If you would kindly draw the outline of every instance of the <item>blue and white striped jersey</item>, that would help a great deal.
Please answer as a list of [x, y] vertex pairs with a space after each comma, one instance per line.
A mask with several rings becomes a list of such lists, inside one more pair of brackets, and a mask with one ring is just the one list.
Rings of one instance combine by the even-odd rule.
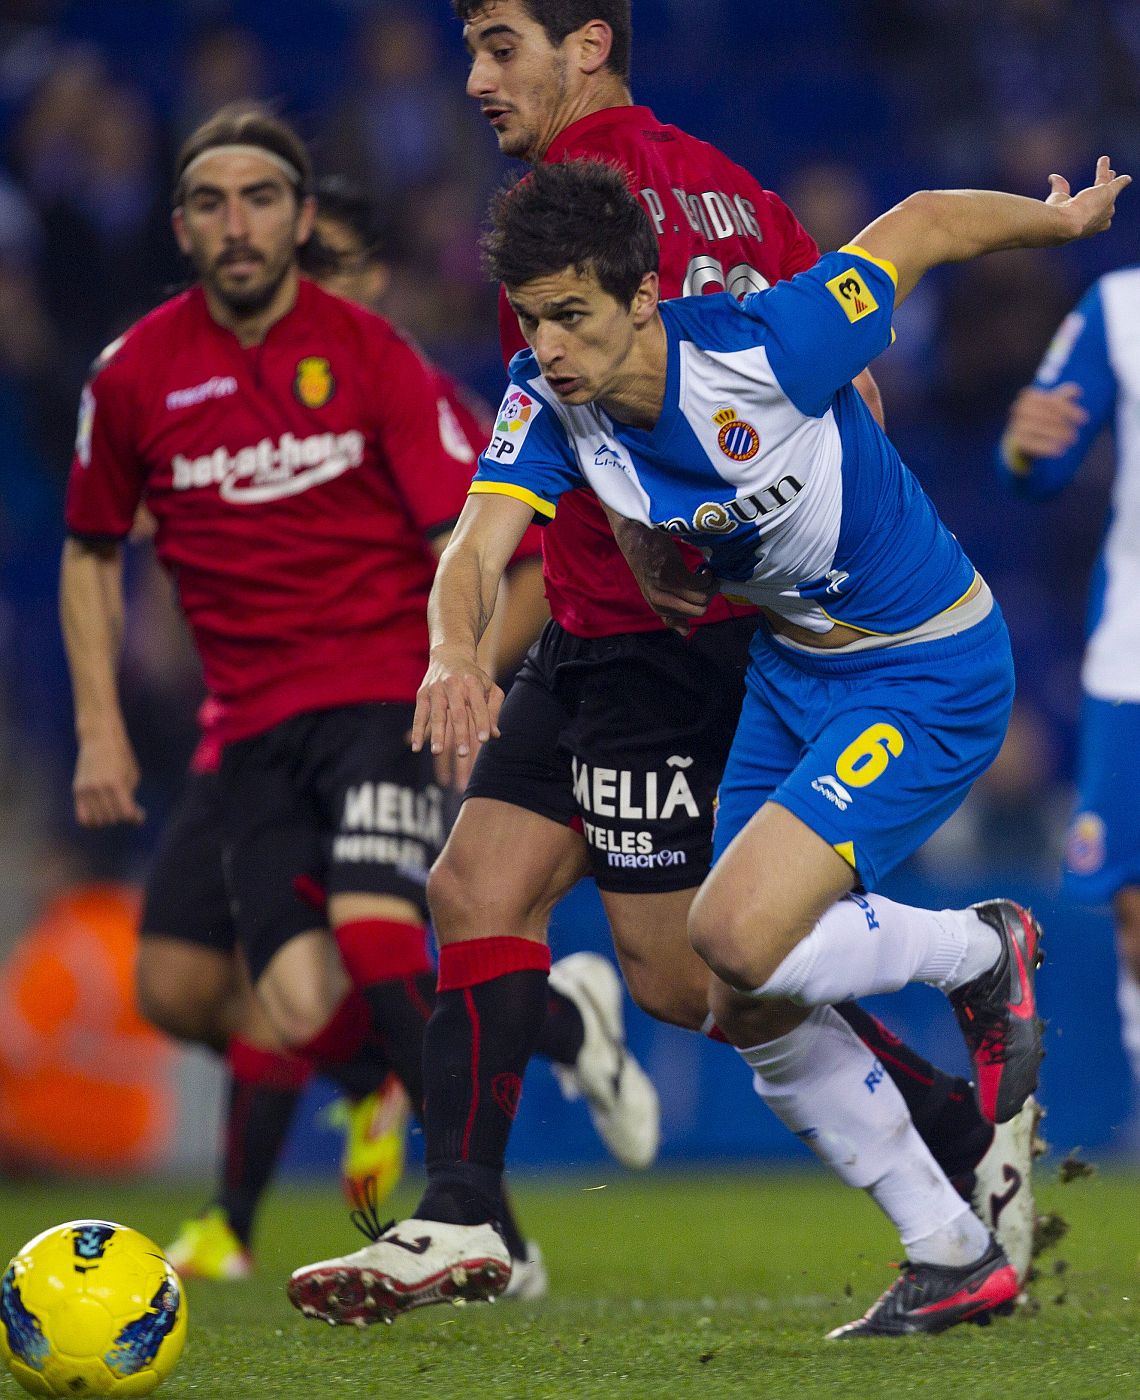
[[1117, 462], [1111, 515], [1093, 577], [1088, 619], [1088, 642], [1081, 676], [1085, 692], [1102, 700], [1140, 701], [1140, 265], [1119, 270], [1098, 280], [1061, 325], [1038, 370], [1034, 386], [1049, 390], [1069, 382], [1080, 386], [1080, 403], [1089, 415], [1072, 446], [1059, 457], [1033, 460], [1028, 470], [999, 453], [1001, 467], [1019, 492], [1041, 499], [1055, 493], [1072, 479], [1096, 435], [1110, 422], [1114, 422]]
[[629, 518], [673, 532], [703, 548], [723, 591], [765, 606], [803, 627], [822, 634], [837, 621], [871, 634], [893, 635], [918, 626], [958, 602], [973, 584], [974, 568], [849, 382], [890, 343], [895, 280], [894, 268], [851, 246], [824, 257], [814, 268], [738, 302], [727, 294], [679, 299], [660, 306], [669, 348], [663, 413], [651, 431], [613, 421], [598, 405], [562, 405], [540, 374], [532, 352], [522, 352], [511, 362], [511, 383], [471, 490], [523, 498], [540, 519], [553, 517], [560, 494], [586, 482], [608, 506]]

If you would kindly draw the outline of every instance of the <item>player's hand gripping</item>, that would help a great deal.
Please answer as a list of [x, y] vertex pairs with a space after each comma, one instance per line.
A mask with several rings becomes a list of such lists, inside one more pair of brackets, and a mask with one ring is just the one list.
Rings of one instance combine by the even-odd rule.
[[668, 627], [684, 636], [689, 634], [692, 619], [703, 616], [718, 589], [715, 579], [707, 569], [694, 572], [689, 569], [674, 540], [663, 533], [607, 511], [615, 537], [647, 601]]
[[411, 736], [412, 751], [420, 752], [429, 736], [432, 755], [439, 755], [451, 747], [460, 759], [473, 755], [479, 745], [500, 734], [496, 723], [505, 694], [463, 647], [436, 646], [432, 649], [428, 669], [417, 693]]
[[1057, 209], [1061, 215], [1058, 242], [1062, 243], [1091, 236], [1107, 230], [1112, 220], [1116, 198], [1131, 182], [1131, 176], [1118, 174], [1112, 169], [1108, 155], [1098, 159], [1094, 184], [1071, 196], [1069, 183], [1061, 176], [1054, 174], [1049, 177], [1051, 192], [1044, 203]]
[[80, 742], [73, 784], [73, 795], [76, 818], [81, 826], [95, 828], [123, 823], [142, 824], [146, 814], [134, 798], [139, 780], [139, 769], [129, 741], [124, 733], [116, 731], [84, 739]]
[[1076, 441], [1080, 427], [1088, 420], [1088, 414], [1080, 403], [1080, 386], [1074, 383], [1066, 383], [1049, 390], [1028, 387], [1021, 390], [1014, 402], [1003, 442], [1009, 460], [1015, 464], [1020, 459], [1056, 458], [1066, 452]]

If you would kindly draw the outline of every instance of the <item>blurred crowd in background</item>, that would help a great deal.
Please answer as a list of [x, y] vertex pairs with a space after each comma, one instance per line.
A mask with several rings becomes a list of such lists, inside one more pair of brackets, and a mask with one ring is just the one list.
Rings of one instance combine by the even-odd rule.
[[[0, 947], [48, 892], [81, 876], [136, 876], [184, 774], [201, 686], [195, 662], [160, 581], [138, 550], [125, 662], [125, 694], [150, 818], [143, 829], [84, 837], [70, 817], [71, 711], [54, 607], [63, 497], [80, 388], [91, 360], [109, 340], [187, 279], [169, 232], [170, 167], [179, 141], [222, 103], [251, 96], [272, 101], [310, 142], [319, 171], [350, 174], [381, 199], [394, 274], [385, 309], [443, 365], [493, 401], [502, 387], [493, 290], [481, 278], [475, 243], [488, 193], [506, 174], [491, 133], [463, 91], [466, 56], [447, 0], [112, 0], [5, 0], [0, 6], [0, 789], [0, 869], [10, 896], [0, 918]], [[1041, 196], [1054, 169], [1086, 184], [1103, 149], [1124, 172], [1140, 170], [1140, 0], [635, 0], [634, 98], [723, 148], [787, 200], [826, 250], [849, 239], [876, 213], [919, 186], [990, 186]], [[1010, 501], [996, 482], [991, 457], [1011, 397], [1029, 378], [1055, 327], [1095, 275], [1135, 258], [1140, 200], [1128, 195], [1111, 236], [1064, 252], [1004, 255], [935, 276], [899, 312], [897, 344], [876, 366], [892, 435], [993, 587], [1012, 625], [1021, 699], [1005, 754], [965, 812], [925, 853], [932, 865], [1017, 867], [1046, 879], [1055, 871], [1066, 817], [1087, 577], [1103, 526], [1112, 461], [1103, 444], [1064, 498], [1042, 508]]]

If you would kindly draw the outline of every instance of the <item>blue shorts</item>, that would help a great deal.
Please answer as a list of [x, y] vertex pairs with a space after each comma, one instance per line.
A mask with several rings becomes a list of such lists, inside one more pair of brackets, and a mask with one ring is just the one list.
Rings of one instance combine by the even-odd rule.
[[1140, 754], [1140, 703], [1114, 702], [1085, 696], [1080, 723], [1077, 808], [1066, 841], [1063, 883], [1064, 893], [1080, 903], [1108, 902], [1123, 887], [1140, 884], [1140, 790], [1135, 780], [1136, 755]]
[[849, 861], [864, 889], [874, 889], [887, 873], [914, 852], [959, 806], [972, 784], [991, 765], [1004, 739], [1014, 696], [1013, 664], [1006, 625], [996, 604], [986, 619], [962, 633], [928, 642], [837, 657], [824, 651], [810, 654], [784, 646], [764, 627], [754, 636], [744, 706], [720, 788], [714, 844], [714, 862], [761, 806], [770, 799], [793, 813]]

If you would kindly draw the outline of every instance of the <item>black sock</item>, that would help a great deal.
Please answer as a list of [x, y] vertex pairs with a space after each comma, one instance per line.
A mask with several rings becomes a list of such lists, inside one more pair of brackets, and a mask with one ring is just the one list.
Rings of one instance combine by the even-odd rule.
[[424, 1040], [424, 1059], [426, 1079], [425, 1146], [428, 1186], [416, 1214], [421, 1217], [471, 1225], [502, 1218], [501, 1183], [505, 1151], [518, 1104], [523, 1075], [546, 1012], [547, 972], [529, 968], [500, 974], [477, 984], [440, 992]]
[[917, 1054], [858, 1004], [848, 1000], [835, 1008], [878, 1058], [902, 1094], [916, 1128], [948, 1178], [972, 1171], [992, 1143], [993, 1127], [982, 1117], [968, 1082], [948, 1075]]
[[217, 1202], [225, 1213], [232, 1229], [245, 1246], [250, 1243], [256, 1210], [272, 1176], [302, 1091], [248, 1082], [231, 1076], [227, 1115], [222, 1185]]
[[377, 983], [360, 989], [371, 1013], [374, 1037], [406, 1089], [415, 1112], [420, 1113], [424, 1095], [423, 1056], [424, 1031], [435, 1002], [434, 974], [423, 973], [416, 976]]
[[563, 994], [552, 989], [548, 989], [546, 1017], [541, 1028], [533, 1053], [562, 1065], [574, 1065], [582, 1048], [585, 1031], [580, 1011], [575, 1003]]
[[498, 1223], [505, 1242], [513, 1259], [525, 1260], [527, 1256], [527, 1247], [519, 1226], [514, 1216], [508, 1193], [504, 1184], [500, 1191], [500, 1211]]
[[374, 1039], [369, 1039], [350, 1062], [322, 1065], [321, 1074], [336, 1084], [351, 1101], [357, 1102], [379, 1088], [392, 1070], [392, 1063], [382, 1045]]

